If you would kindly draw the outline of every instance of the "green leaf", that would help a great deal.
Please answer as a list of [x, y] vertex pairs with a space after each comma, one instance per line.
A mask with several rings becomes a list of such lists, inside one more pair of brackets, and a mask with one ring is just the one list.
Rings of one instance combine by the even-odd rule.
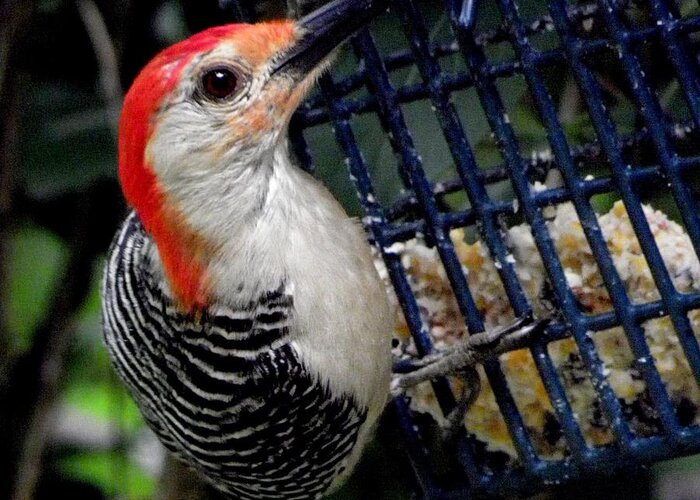
[[47, 313], [52, 294], [68, 254], [65, 244], [52, 233], [27, 223], [20, 223], [9, 239], [7, 324], [15, 343], [14, 347], [21, 351], [31, 346], [32, 334]]
[[[138, 409], [133, 401], [121, 384], [115, 380], [92, 380], [86, 377], [78, 377], [78, 379], [70, 382], [63, 395], [64, 402], [86, 413], [105, 421], [105, 423], [114, 422], [125, 432], [134, 433], [144, 427], [144, 421]], [[109, 373], [112, 367], [107, 367], [104, 372]]]
[[110, 497], [119, 496], [131, 499], [148, 499], [153, 497], [156, 487], [156, 479], [142, 471], [140, 467], [118, 452], [90, 452], [88, 453], [79, 453], [60, 460], [59, 467], [63, 474], [74, 479], [95, 485]]

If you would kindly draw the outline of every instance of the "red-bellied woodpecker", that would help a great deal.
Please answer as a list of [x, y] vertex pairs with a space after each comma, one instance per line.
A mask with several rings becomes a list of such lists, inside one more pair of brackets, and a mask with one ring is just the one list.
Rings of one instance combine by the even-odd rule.
[[338, 485], [352, 469], [389, 395], [391, 320], [384, 289], [377, 276], [363, 232], [322, 185], [290, 162], [286, 134], [290, 117], [327, 64], [330, 51], [383, 8], [374, 1], [337, 0], [300, 20], [222, 26], [204, 31], [159, 53], [139, 74], [125, 99], [119, 134], [119, 174], [125, 196], [132, 209], [111, 247], [105, 271], [103, 309], [106, 342], [111, 358], [147, 420], [169, 451], [196, 469], [220, 490], [237, 499], [317, 498]]

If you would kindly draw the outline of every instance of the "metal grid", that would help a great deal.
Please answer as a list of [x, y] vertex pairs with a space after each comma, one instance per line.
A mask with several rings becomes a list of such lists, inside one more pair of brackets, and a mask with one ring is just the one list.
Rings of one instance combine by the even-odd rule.
[[[679, 136], [700, 130], [700, 85], [694, 34], [700, 31], [699, 17], [682, 17], [672, 0], [651, 0], [643, 5], [651, 17], [643, 26], [627, 23], [624, 15], [634, 4], [628, 1], [608, 0], [573, 7], [564, 0], [549, 0], [548, 13], [537, 19], [522, 19], [515, 0], [495, 0], [503, 20], [500, 28], [480, 34], [474, 31], [466, 9], [459, 0], [444, 1], [456, 41], [432, 42], [423, 16], [415, 0], [393, 0], [390, 14], [399, 18], [409, 46], [407, 50], [382, 56], [369, 30], [363, 30], [351, 41], [360, 62], [354, 72], [336, 80], [329, 74], [320, 80], [320, 94], [311, 98], [295, 116], [290, 131], [293, 148], [305, 168], [313, 171], [314, 156], [305, 139], [307, 129], [331, 122], [364, 211], [364, 220], [381, 253], [419, 351], [427, 354], [432, 347], [399, 255], [383, 250], [420, 233], [436, 247], [470, 332], [481, 332], [485, 328], [448, 233], [452, 228], [474, 226], [491, 254], [516, 317], [531, 313], [531, 307], [513, 268], [498, 218], [513, 211], [512, 200], [493, 199], [487, 187], [508, 178], [546, 267], [547, 276], [562, 316], [530, 348], [566, 442], [568, 455], [560, 460], [541, 459], [532, 443], [498, 361], [486, 362], [485, 370], [518, 455], [517, 465], [495, 473], [483, 464], [464, 438], [457, 444], [457, 458], [464, 472], [460, 480], [448, 486], [438, 482], [420, 433], [404, 399], [395, 403], [419, 481], [427, 498], [464, 497], [467, 491], [497, 494], [522, 493], [590, 473], [605, 472], [700, 451], [700, 428], [682, 426], [654, 363], [640, 324], [658, 316], [669, 316], [697, 383], [700, 379], [700, 350], [686, 313], [700, 307], [700, 293], [680, 294], [674, 287], [642, 210], [638, 187], [651, 183], [667, 183], [697, 255], [700, 249], [700, 206], [687, 180], [700, 163], [699, 146], [686, 148], [679, 155]], [[613, 311], [594, 315], [582, 313], [569, 286], [542, 213], [543, 206], [568, 201], [573, 203], [613, 304]], [[660, 433], [646, 438], [635, 435], [624, 416], [620, 401], [606, 382], [605, 370], [589, 334], [622, 325], [658, 416]], [[593, 195], [615, 192], [623, 202], [662, 299], [647, 303], [632, 303], [615, 267], [591, 203]], [[591, 447], [585, 442], [547, 349], [547, 343], [573, 335], [615, 440], [611, 446]], [[400, 175], [406, 194], [391, 206], [379, 204], [368, 165], [357, 141], [352, 117], [376, 112], [398, 159]], [[430, 181], [403, 114], [402, 105], [422, 99], [430, 100], [456, 168], [457, 178], [440, 184]], [[525, 79], [532, 104], [545, 130], [554, 159], [525, 159], [496, 82], [516, 75]], [[544, 69], [565, 66], [573, 73], [598, 140], [585, 144], [570, 144], [545, 80]], [[640, 119], [632, 133], [620, 134], [607, 105], [591, 59], [604, 51], [616, 51]], [[640, 47], [651, 43], [666, 51], [689, 111], [689, 123], [674, 124], [664, 114], [652, 83], [640, 64]], [[474, 89], [504, 161], [500, 166], [484, 170], [478, 163], [450, 94], [465, 89]], [[532, 192], [530, 173], [547, 163], [561, 172], [564, 187]], [[610, 173], [590, 179], [583, 176], [578, 166], [581, 159], [599, 158], [607, 164]], [[415, 64], [422, 82], [396, 87], [391, 80], [392, 72]], [[515, 54], [512, 60], [490, 62], [485, 47], [497, 43], [509, 44]], [[655, 162], [631, 165], [626, 151], [643, 143], [648, 145]], [[552, 28], [558, 36], [557, 47], [541, 50], [530, 41], [533, 35]], [[461, 190], [467, 194], [469, 209], [445, 210], [443, 196]], [[604, 37], [588, 37], [580, 28], [582, 20], [593, 18], [604, 24]], [[467, 70], [447, 73], [441, 69], [440, 58], [461, 55]], [[433, 385], [444, 411], [454, 404], [446, 381]], [[372, 92], [356, 97], [352, 93], [366, 85]], [[239, 13], [246, 14], [246, 4], [238, 2]]]

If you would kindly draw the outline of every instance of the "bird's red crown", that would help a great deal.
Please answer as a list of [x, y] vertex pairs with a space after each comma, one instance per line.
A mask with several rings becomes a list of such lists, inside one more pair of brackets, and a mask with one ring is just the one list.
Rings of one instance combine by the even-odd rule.
[[128, 202], [138, 213], [147, 231], [156, 242], [167, 279], [177, 300], [185, 310], [192, 311], [205, 307], [209, 301], [207, 273], [208, 254], [212, 251], [205, 238], [190, 227], [160, 182], [148, 154], [148, 145], [158, 126], [158, 113], [178, 86], [185, 70], [196, 56], [215, 49], [219, 44], [230, 43], [251, 68], [257, 68], [296, 38], [294, 22], [282, 20], [252, 25], [236, 24], [210, 28], [164, 50], [152, 59], [137, 76], [125, 98], [119, 133], [119, 175], [124, 194]]

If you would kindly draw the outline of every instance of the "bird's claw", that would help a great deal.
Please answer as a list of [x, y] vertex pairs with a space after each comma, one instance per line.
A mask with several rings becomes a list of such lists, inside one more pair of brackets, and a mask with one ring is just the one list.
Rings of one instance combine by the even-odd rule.
[[443, 376], [460, 374], [463, 382], [461, 392], [454, 407], [446, 416], [446, 423], [443, 430], [443, 438], [445, 442], [451, 442], [461, 429], [467, 412], [479, 395], [481, 388], [481, 381], [475, 365], [496, 357], [505, 352], [525, 346], [533, 333], [543, 331], [550, 320], [534, 320], [530, 315], [521, 317], [505, 327], [472, 335], [459, 344], [448, 349], [429, 354], [417, 360], [412, 360], [408, 369], [405, 362], [395, 363], [395, 367], [401, 366], [403, 373], [394, 373], [390, 388], [392, 396], [396, 397], [404, 394], [407, 389], [420, 383]]
[[543, 330], [549, 320], [533, 320], [531, 316], [524, 316], [505, 327], [472, 335], [460, 343], [447, 349], [435, 352], [416, 360], [411, 361], [410, 368], [401, 373], [395, 373], [391, 385], [391, 392], [394, 396], [402, 394], [406, 389], [423, 382], [443, 376], [453, 375], [458, 373], [510, 350], [525, 346], [533, 332]]

